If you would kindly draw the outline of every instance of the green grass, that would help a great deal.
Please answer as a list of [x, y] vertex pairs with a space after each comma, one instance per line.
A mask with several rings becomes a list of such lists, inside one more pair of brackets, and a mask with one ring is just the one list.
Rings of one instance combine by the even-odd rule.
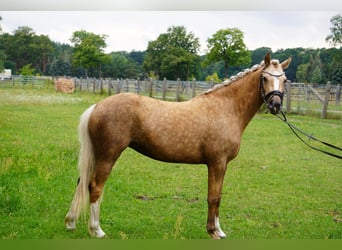
[[[239, 156], [229, 164], [224, 185], [220, 213], [221, 226], [230, 239], [342, 239], [342, 161], [332, 158], [308, 149], [293, 136], [288, 128], [277, 119], [270, 115], [258, 114], [250, 123], [244, 134]], [[9, 88], [0, 90], [0, 238], [5, 239], [50, 239], [89, 238], [87, 230], [87, 220], [82, 218], [79, 222], [77, 230], [73, 232], [65, 231], [63, 220], [71, 202], [78, 175], [76, 166], [79, 147], [77, 139], [77, 128], [79, 116], [90, 105], [105, 97], [104, 96], [82, 93], [67, 95], [56, 93], [51, 88], [35, 89], [25, 89]], [[207, 210], [206, 198], [207, 186], [207, 168], [203, 165], [168, 164], [152, 160], [139, 154], [128, 148], [118, 161], [107, 183], [101, 211], [102, 228], [110, 239], [182, 239], [209, 239], [205, 229]], [[342, 124], [340, 120], [325, 120], [293, 115], [288, 118], [297, 126], [327, 141], [341, 146]]]

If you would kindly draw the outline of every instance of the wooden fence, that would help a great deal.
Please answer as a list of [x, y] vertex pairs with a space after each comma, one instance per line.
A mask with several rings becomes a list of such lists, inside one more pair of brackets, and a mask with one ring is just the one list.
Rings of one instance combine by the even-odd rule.
[[[89, 78], [85, 79], [79, 78], [73, 78], [75, 91], [80, 92], [88, 92], [100, 94], [111, 95], [124, 92], [132, 92], [164, 100], [175, 101], [182, 101], [190, 99], [199, 94], [213, 87], [213, 82], [191, 81], [183, 81], [179, 80], [175, 81], [145, 79], [147, 80], [129, 79], [97, 79]], [[332, 118], [342, 120], [342, 105], [340, 104], [341, 94], [341, 85], [331, 85], [328, 83], [325, 85], [313, 85], [301, 83], [295, 83], [287, 82], [284, 100], [284, 109], [288, 113], [295, 113], [307, 115], [315, 115], [324, 118]], [[0, 81], [0, 88], [9, 87], [18, 87], [41, 88], [57, 80], [50, 77], [34, 77], [12, 76], [12, 80]]]
[[[108, 79], [101, 80], [93, 79], [74, 79], [76, 91], [88, 91], [96, 93], [102, 93], [106, 92], [109, 95], [125, 92], [132, 92], [164, 100], [178, 101], [182, 101], [190, 99], [199, 94], [213, 87], [213, 83], [197, 81], [185, 81], [153, 80], [150, 79], [144, 80], [116, 79], [118, 80]], [[324, 119], [328, 117], [342, 119], [342, 106], [340, 106], [341, 92], [341, 86], [328, 83], [325, 85], [313, 85], [301, 83], [292, 83], [289, 81], [286, 86], [284, 102], [284, 107], [287, 113], [292, 113], [316, 115]]]
[[107, 95], [111, 95], [126, 92], [131, 92], [156, 98], [164, 100], [177, 101], [182, 101], [190, 99], [201, 93], [202, 93], [209, 89], [213, 86], [213, 83], [202, 82], [193, 80], [194, 81], [183, 81], [179, 80], [175, 81], [165, 80], [156, 80], [148, 79], [144, 80], [120, 79], [100, 79], [102, 80], [94, 79], [81, 79], [78, 78], [74, 79], [75, 87], [76, 91], [85, 91], [103, 94], [103, 93], [107, 93]]
[[2, 80], [0, 82], [0, 86], [1, 88], [14, 87], [19, 87], [38, 88], [42, 88], [47, 85], [47, 84], [52, 82], [53, 78], [48, 76], [30, 76], [16, 75], [12, 75], [10, 79]]
[[328, 117], [333, 118], [338, 118], [342, 120], [342, 106], [340, 105], [341, 97], [341, 85], [331, 85], [329, 82], [325, 85], [313, 85], [301, 83], [295, 83], [287, 82], [286, 87], [284, 102], [285, 109], [287, 113], [312, 114], [320, 115], [319, 116], [324, 119]]

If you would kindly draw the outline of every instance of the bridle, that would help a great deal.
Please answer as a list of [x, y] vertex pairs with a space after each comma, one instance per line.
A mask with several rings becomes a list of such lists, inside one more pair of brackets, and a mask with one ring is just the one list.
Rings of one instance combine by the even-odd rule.
[[282, 76], [285, 75], [285, 72], [283, 72], [279, 74], [274, 74], [269, 72], [265, 70], [263, 70], [261, 75], [260, 78], [260, 92], [264, 102], [268, 105], [269, 103], [270, 98], [276, 96], [280, 97], [282, 103], [283, 99], [284, 93], [278, 90], [269, 91], [268, 93], [265, 93], [264, 82], [264, 78], [263, 73], [265, 73], [269, 75], [277, 78]]
[[[291, 130], [297, 137], [297, 138], [309, 147], [317, 151], [321, 152], [339, 159], [342, 159], [342, 155], [339, 155], [322, 149], [311, 145], [303, 139], [300, 135], [301, 134], [310, 139], [325, 145], [336, 150], [342, 151], [342, 148], [326, 142], [318, 139], [312, 135], [310, 135], [306, 133], [300, 129], [289, 122], [285, 114], [281, 109], [280, 111], [282, 117], [277, 114], [273, 114], [276, 116], [285, 123], [286, 123]], [[260, 79], [260, 91], [263, 99], [266, 105], [269, 107], [270, 103], [269, 102], [270, 98], [274, 97], [275, 96], [279, 96], [282, 102], [284, 93], [278, 90], [274, 90], [267, 93], [265, 93], [264, 84], [264, 78], [263, 74], [261, 74]], [[286, 73], [285, 72], [278, 74], [273, 74], [267, 71], [263, 70], [262, 73], [265, 73], [269, 75], [277, 78], [282, 76]]]

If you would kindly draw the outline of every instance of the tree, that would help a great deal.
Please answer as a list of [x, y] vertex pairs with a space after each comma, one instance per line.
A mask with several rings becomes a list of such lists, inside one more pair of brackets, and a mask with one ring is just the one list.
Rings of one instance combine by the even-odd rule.
[[210, 82], [219, 83], [223, 81], [221, 80], [216, 72], [215, 71], [212, 75], [208, 75], [205, 79], [206, 82]]
[[102, 64], [108, 63], [111, 59], [104, 53], [104, 49], [107, 46], [105, 41], [106, 35], [97, 35], [93, 33], [83, 30], [75, 31], [72, 36], [70, 40], [74, 45], [74, 52], [72, 61], [74, 66], [80, 66], [85, 69], [86, 77], [88, 76], [88, 70], [91, 68], [98, 67], [99, 72], [99, 76], [101, 79], [101, 68]]
[[53, 49], [50, 56], [49, 57], [49, 61], [47, 65], [47, 74], [54, 76], [71, 76], [72, 74], [72, 66], [71, 62], [72, 54], [73, 47], [72, 47], [68, 44], [63, 44], [56, 42], [52, 42]]
[[35, 32], [29, 27], [25, 26], [21, 26], [15, 30], [13, 35], [7, 34], [2, 35], [2, 39], [1, 44], [6, 50], [7, 59], [14, 62], [16, 66], [17, 71], [27, 64], [32, 64], [34, 67], [37, 63], [37, 56], [34, 51], [31, 47], [33, 43], [33, 37], [35, 36]]
[[13, 65], [15, 70], [11, 69], [14, 71], [18, 71], [24, 66], [30, 64], [35, 68], [37, 72], [46, 72], [46, 67], [49, 61], [50, 56], [53, 51], [53, 44], [48, 36], [42, 35], [38, 36], [30, 27], [25, 26], [21, 26], [15, 30], [13, 35], [7, 33], [0, 35], [0, 50], [3, 50], [7, 57], [5, 64], [7, 63]]
[[160, 34], [156, 40], [149, 42], [144, 60], [143, 66], [146, 72], [151, 72], [159, 78], [165, 77], [172, 80], [178, 78], [186, 80], [193, 74], [196, 78], [198, 74], [199, 57], [197, 54], [200, 46], [198, 37], [197, 39], [192, 32], [187, 32], [184, 26], [173, 26], [167, 29], [167, 33]]
[[70, 76], [72, 73], [72, 66], [70, 62], [64, 61], [60, 59], [56, 58], [54, 58], [51, 63], [48, 64], [47, 69], [47, 74], [51, 75], [52, 76]]
[[342, 82], [342, 63], [340, 62], [336, 62], [333, 64], [337, 65], [334, 67], [333, 73], [331, 78], [331, 82], [334, 84], [341, 84]]
[[307, 73], [308, 81], [312, 83], [320, 84], [324, 83], [324, 78], [322, 74], [322, 71], [323, 65], [321, 61], [320, 54], [320, 52], [321, 51], [317, 50], [310, 54], [310, 59], [308, 64]]
[[245, 45], [243, 41], [243, 32], [236, 28], [228, 28], [226, 29], [222, 29], [216, 32], [212, 37], [207, 40], [209, 52], [206, 59], [205, 64], [206, 65], [222, 60], [224, 61], [224, 65], [225, 69], [224, 77], [228, 77], [228, 66], [248, 65], [251, 61], [250, 54]]
[[39, 64], [38, 66], [44, 74], [47, 70], [48, 58], [49, 54], [53, 52], [53, 50], [54, 50], [52, 41], [50, 40], [48, 36], [44, 35], [39, 35], [41, 36], [34, 36], [33, 39], [32, 43], [30, 46], [31, 49], [40, 57]]
[[271, 53], [272, 55], [272, 49], [268, 47], [260, 47], [262, 48], [258, 48], [253, 51], [251, 51], [251, 61], [252, 65], [259, 64], [264, 58], [267, 53]]
[[[103, 67], [103, 75], [107, 77], [116, 78], [126, 78], [135, 79], [143, 77], [142, 68], [142, 63], [143, 59], [141, 57], [140, 52], [134, 52], [134, 56], [131, 56], [131, 53], [128, 53], [124, 51], [116, 51], [118, 52], [113, 52], [109, 54], [111, 61]], [[139, 63], [140, 60], [140, 65]]]
[[142, 65], [143, 64], [146, 53], [145, 51], [136, 51], [134, 50], [129, 53], [128, 52], [128, 57], [134, 61], [139, 65]]
[[6, 55], [4, 51], [2, 50], [0, 50], [0, 73], [4, 71], [4, 63], [7, 56]]
[[26, 76], [33, 76], [35, 73], [35, 69], [30, 65], [32, 64], [28, 64], [28, 65], [23, 66], [21, 70], [20, 69], [20, 74]]
[[160, 72], [162, 76], [168, 79], [174, 79], [179, 78], [184, 80], [188, 80], [190, 75], [195, 73], [194, 67], [195, 67], [198, 57], [181, 47], [170, 47], [167, 52], [163, 57], [160, 67]]
[[316, 65], [312, 73], [312, 76], [310, 80], [311, 83], [321, 83], [322, 78], [322, 74], [321, 69], [318, 65]]
[[326, 37], [326, 41], [330, 43], [331, 45], [336, 46], [341, 45], [342, 43], [342, 16], [339, 14], [334, 16], [330, 19], [331, 25], [330, 30], [330, 34]]
[[312, 54], [312, 50], [301, 48], [292, 48], [288, 49], [281, 49], [273, 53], [273, 58], [277, 58], [280, 61], [286, 60], [290, 55], [292, 58], [291, 64], [289, 66], [286, 70], [286, 75], [288, 79], [292, 81], [296, 81], [296, 77], [297, 67], [302, 64], [308, 63], [310, 59], [310, 55]]
[[[5, 61], [7, 57], [6, 53], [5, 52], [5, 51], [0, 48], [0, 73], [4, 71], [5, 67], [4, 66]], [[0, 34], [2, 34], [2, 28], [0, 24]], [[2, 17], [0, 15], [0, 21], [2, 21]]]

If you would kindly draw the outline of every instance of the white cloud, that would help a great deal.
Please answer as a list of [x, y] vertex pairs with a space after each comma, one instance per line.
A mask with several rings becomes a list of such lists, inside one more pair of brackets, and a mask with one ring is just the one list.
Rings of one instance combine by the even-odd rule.
[[195, 36], [199, 38], [202, 45], [202, 53], [206, 48], [206, 39], [220, 29], [236, 27], [242, 30], [245, 35], [245, 43], [249, 49], [255, 49], [263, 46], [270, 47], [274, 50], [282, 48], [307, 47], [326, 47], [325, 38], [329, 33], [330, 18], [339, 12], [301, 11], [218, 11], [214, 12], [206, 11], [101, 11], [86, 12], [78, 11], [38, 11], [33, 12], [27, 11], [6, 11], [0, 13], [2, 17], [1, 25], [4, 32], [12, 31], [21, 26], [29, 26], [38, 34], [49, 35], [50, 39], [65, 43], [70, 43], [69, 39], [74, 31], [82, 29], [99, 34], [108, 34], [107, 42], [108, 46], [106, 52], [122, 50], [128, 51], [135, 50], [145, 50], [149, 41], [156, 39], [160, 33], [166, 32], [167, 28], [173, 25], [184, 25], [188, 32], [193, 32]]

